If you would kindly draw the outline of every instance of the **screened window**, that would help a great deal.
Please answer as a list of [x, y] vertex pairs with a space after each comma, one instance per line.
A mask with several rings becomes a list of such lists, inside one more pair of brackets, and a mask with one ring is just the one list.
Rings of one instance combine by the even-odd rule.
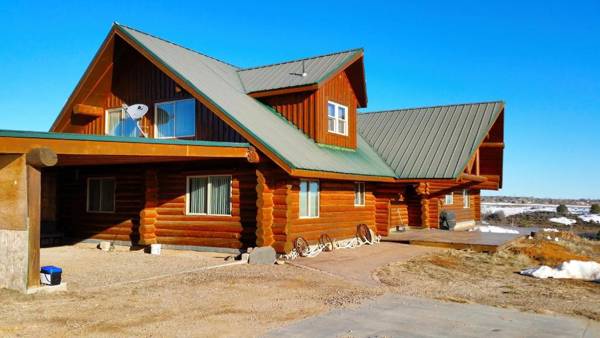
[[168, 138], [191, 137], [195, 136], [195, 99], [187, 99], [185, 100], [173, 101], [169, 102], [159, 103], [155, 105], [155, 124], [156, 138]]
[[453, 205], [454, 201], [453, 200], [453, 193], [450, 193], [445, 195], [445, 199], [444, 204], [447, 205]]
[[231, 215], [231, 176], [191, 176], [187, 178], [187, 214], [196, 215]]
[[347, 107], [331, 101], [328, 101], [328, 131], [334, 133], [343, 135], [347, 135]]
[[106, 135], [118, 136], [135, 137], [139, 137], [142, 135], [136, 125], [136, 122], [126, 113], [124, 109], [120, 108], [116, 108], [114, 109], [110, 109], [106, 111]]
[[365, 183], [363, 182], [356, 182], [355, 185], [355, 194], [354, 205], [357, 206], [364, 206], [365, 204]]
[[469, 191], [467, 189], [463, 189], [463, 208], [470, 208], [470, 198]]
[[314, 218], [319, 217], [319, 181], [313, 180], [300, 180], [300, 218]]
[[115, 178], [89, 178], [87, 182], [87, 212], [104, 213], [111, 213], [115, 211]]

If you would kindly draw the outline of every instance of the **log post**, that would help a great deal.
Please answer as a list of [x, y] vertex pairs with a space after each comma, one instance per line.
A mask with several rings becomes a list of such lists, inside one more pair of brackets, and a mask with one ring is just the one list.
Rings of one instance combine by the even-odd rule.
[[260, 168], [256, 170], [257, 183], [256, 188], [257, 197], [256, 204], [257, 208], [256, 217], [256, 246], [269, 246], [274, 243], [273, 230], [272, 228], [273, 224], [273, 209], [274, 205], [273, 200], [273, 192], [269, 184], [264, 168]]
[[426, 197], [421, 197], [421, 222], [422, 227], [426, 228], [430, 228], [429, 215], [429, 199], [425, 198]]
[[145, 245], [156, 244], [157, 240], [155, 232], [155, 227], [157, 215], [158, 197], [158, 186], [157, 173], [155, 169], [149, 169], [145, 171], [145, 199], [144, 208], [140, 213], [140, 223], [139, 232], [140, 236], [139, 241], [139, 245]]
[[28, 271], [27, 288], [38, 287], [40, 284], [40, 236], [41, 228], [40, 224], [41, 216], [41, 168], [53, 166], [57, 163], [57, 155], [50, 148], [34, 148], [26, 154], [26, 162], [27, 166], [26, 170], [27, 182], [27, 204], [29, 243], [28, 248]]

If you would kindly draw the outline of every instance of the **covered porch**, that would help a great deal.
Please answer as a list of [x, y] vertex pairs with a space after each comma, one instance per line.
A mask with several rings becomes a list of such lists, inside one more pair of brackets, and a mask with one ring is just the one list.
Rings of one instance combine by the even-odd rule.
[[[124, 184], [119, 195], [117, 186], [117, 196], [128, 196], [130, 202], [140, 197], [135, 206], [127, 205], [127, 201], [116, 197], [114, 203], [120, 206], [111, 213], [97, 213], [100, 224], [112, 224], [118, 218], [126, 216], [118, 211], [127, 209], [129, 218], [122, 221], [131, 223], [131, 233], [138, 236], [128, 236], [132, 243], [136, 240], [141, 243], [152, 242], [156, 213], [157, 201], [150, 198], [157, 195], [157, 172], [154, 167], [184, 166], [199, 168], [205, 167], [215, 169], [217, 163], [251, 166], [259, 160], [257, 152], [247, 143], [153, 139], [57, 133], [14, 131], [0, 131], [0, 286], [23, 291], [39, 287], [40, 251], [40, 234], [64, 230], [60, 212], [85, 207], [84, 212], [89, 211], [89, 200], [85, 194], [88, 182], [80, 180], [82, 173], [94, 172], [99, 176], [114, 175], [126, 175], [140, 184]], [[62, 198], [66, 192], [59, 178], [70, 175], [77, 183], [77, 193], [72, 205]], [[83, 220], [74, 217], [72, 225]], [[137, 195], [131, 195], [132, 191], [140, 189]]]

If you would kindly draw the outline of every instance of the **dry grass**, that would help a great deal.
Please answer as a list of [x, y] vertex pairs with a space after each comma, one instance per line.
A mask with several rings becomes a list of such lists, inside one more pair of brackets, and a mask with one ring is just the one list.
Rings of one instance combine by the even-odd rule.
[[394, 292], [409, 296], [426, 297], [464, 303], [477, 303], [503, 307], [514, 307], [523, 310], [544, 313], [558, 313], [582, 316], [600, 321], [600, 284], [592, 282], [554, 279], [541, 280], [517, 274], [523, 269], [545, 264], [554, 265], [569, 259], [599, 260], [598, 250], [600, 243], [585, 240], [567, 235], [559, 235], [569, 238], [556, 242], [539, 238], [532, 240], [522, 240], [492, 255], [488, 254], [453, 250], [412, 259], [408, 262], [391, 264], [378, 270], [376, 276]]

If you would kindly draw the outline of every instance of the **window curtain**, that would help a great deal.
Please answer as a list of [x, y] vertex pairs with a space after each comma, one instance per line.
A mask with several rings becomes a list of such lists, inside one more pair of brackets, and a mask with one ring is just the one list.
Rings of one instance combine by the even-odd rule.
[[301, 181], [300, 184], [300, 216], [303, 217], [307, 217], [309, 216], [308, 211], [308, 181]]
[[309, 214], [311, 217], [315, 217], [319, 215], [319, 182], [317, 181], [310, 181], [309, 186], [309, 193], [310, 197], [309, 199], [310, 205], [309, 210]]
[[207, 177], [198, 177], [189, 179], [189, 199], [190, 197], [189, 206], [189, 212], [196, 214], [204, 214], [208, 212], [207, 207], [207, 184], [208, 180]]
[[214, 176], [210, 177], [211, 195], [211, 199], [210, 203], [211, 207], [210, 213], [218, 215], [228, 215], [231, 213], [230, 208], [231, 181], [231, 177], [225, 176]]

